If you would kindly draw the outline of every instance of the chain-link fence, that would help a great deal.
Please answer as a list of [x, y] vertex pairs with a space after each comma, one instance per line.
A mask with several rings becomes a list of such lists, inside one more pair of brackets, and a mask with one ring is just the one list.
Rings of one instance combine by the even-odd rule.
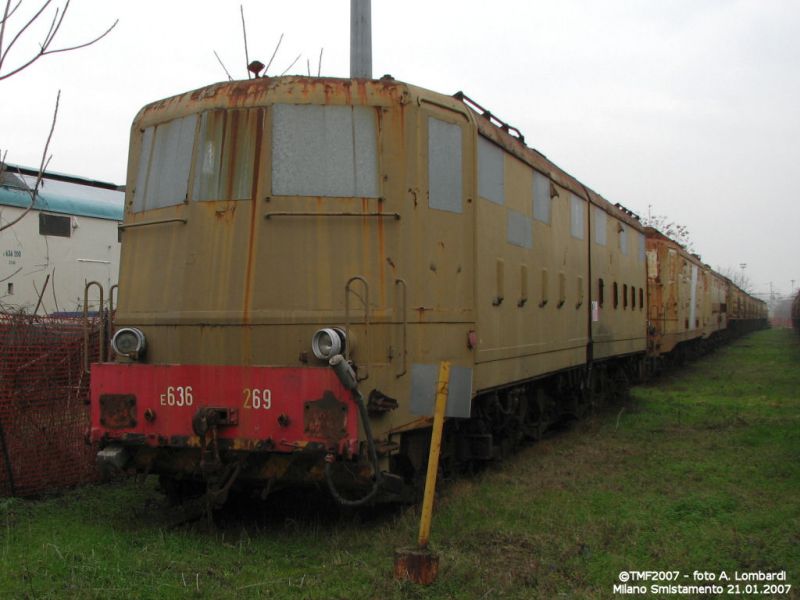
[[[89, 374], [84, 371], [84, 327], [82, 318], [68, 317], [33, 317], [26, 315], [0, 315], [0, 496], [30, 496], [95, 480], [97, 476], [94, 460], [96, 449], [86, 443], [89, 425]], [[96, 361], [99, 339], [99, 318], [89, 322], [89, 357]]]

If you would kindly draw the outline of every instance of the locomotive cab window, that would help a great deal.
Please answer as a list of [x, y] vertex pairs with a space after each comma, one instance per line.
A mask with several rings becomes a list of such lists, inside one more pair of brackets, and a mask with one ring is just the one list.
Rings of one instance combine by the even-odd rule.
[[184, 117], [144, 129], [138, 160], [138, 168], [133, 195], [132, 210], [138, 212], [181, 204], [187, 200], [189, 174], [191, 165], [197, 118], [197, 114]]
[[379, 197], [376, 114], [374, 108], [366, 106], [332, 106], [275, 104], [272, 109], [272, 194], [282, 196], [361, 197]]
[[194, 171], [193, 199], [198, 201], [217, 200], [241, 200], [251, 198], [256, 156], [255, 148], [263, 120], [262, 110], [220, 110], [206, 112], [201, 115]]

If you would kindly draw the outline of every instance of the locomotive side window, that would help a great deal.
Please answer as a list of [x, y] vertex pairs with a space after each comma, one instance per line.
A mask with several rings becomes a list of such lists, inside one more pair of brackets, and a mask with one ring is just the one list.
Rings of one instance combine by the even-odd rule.
[[571, 235], [576, 238], [582, 240], [584, 239], [584, 201], [573, 193], [571, 196], [570, 223]]
[[332, 106], [275, 104], [272, 109], [272, 191], [273, 195], [296, 196], [350, 197], [379, 197], [376, 121], [375, 109], [364, 106]]
[[144, 130], [138, 165], [138, 170], [133, 199], [133, 211], [138, 212], [180, 204], [187, 199], [189, 174], [197, 120], [197, 115], [191, 115], [151, 127]]
[[201, 116], [194, 172], [193, 199], [201, 201], [214, 200], [242, 200], [251, 198], [254, 171], [256, 138], [262, 125], [262, 111], [258, 110], [205, 111]]
[[478, 155], [478, 180], [479, 196], [498, 204], [504, 204], [504, 155], [502, 150], [496, 145], [484, 138], [479, 136], [477, 145]]
[[623, 255], [628, 255], [628, 239], [627, 230], [624, 225], [620, 224], [619, 227], [619, 247]]
[[603, 307], [604, 301], [604, 281], [601, 277], [598, 280], [598, 303], [600, 307]]
[[607, 213], [603, 210], [595, 206], [593, 216], [594, 216], [595, 242], [597, 245], [606, 246], [607, 240]]
[[551, 185], [548, 177], [534, 170], [533, 179], [533, 215], [536, 220], [549, 224], [551, 217]]
[[457, 213], [462, 213], [462, 197], [463, 193], [462, 174], [462, 131], [460, 126], [432, 117], [428, 117], [428, 163], [429, 207], [435, 209]]

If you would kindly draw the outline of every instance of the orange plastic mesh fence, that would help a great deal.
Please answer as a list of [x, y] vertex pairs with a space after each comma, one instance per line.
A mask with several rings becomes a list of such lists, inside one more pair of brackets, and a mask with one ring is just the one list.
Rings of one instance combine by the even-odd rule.
[[[33, 317], [22, 315], [0, 315], [0, 496], [29, 496], [97, 480], [94, 458], [96, 450], [86, 443], [86, 435], [89, 425], [89, 376], [83, 369], [84, 335], [83, 320], [78, 317]], [[89, 357], [97, 361], [99, 333], [99, 319], [90, 322]]]

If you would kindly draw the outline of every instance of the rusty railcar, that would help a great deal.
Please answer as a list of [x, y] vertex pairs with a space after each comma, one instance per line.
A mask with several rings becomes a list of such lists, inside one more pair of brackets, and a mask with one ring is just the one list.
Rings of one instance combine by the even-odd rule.
[[634, 377], [646, 347], [645, 238], [638, 218], [600, 197], [525, 144], [521, 134], [463, 96], [449, 97], [396, 81], [285, 77], [221, 83], [147, 105], [132, 124], [113, 362], [92, 365], [92, 438], [101, 445], [100, 460], [104, 465], [159, 474], [169, 490], [203, 481], [219, 501], [233, 485], [272, 490], [284, 485], [326, 483], [338, 501], [358, 503], [401, 496], [413, 485], [425, 463], [436, 363], [452, 360], [445, 464], [490, 459], [566, 414], [580, 414], [607, 384]]
[[728, 281], [675, 241], [649, 226], [646, 230], [647, 243], [648, 307], [648, 355], [655, 359], [667, 356], [680, 359], [686, 354], [692, 355], [702, 351], [722, 338], [728, 327]]
[[648, 356], [651, 366], [657, 366], [664, 360], [677, 361], [696, 356], [733, 337], [767, 326], [767, 312], [765, 303], [742, 290], [728, 278], [716, 272], [677, 242], [652, 227], [646, 227], [648, 294]]

